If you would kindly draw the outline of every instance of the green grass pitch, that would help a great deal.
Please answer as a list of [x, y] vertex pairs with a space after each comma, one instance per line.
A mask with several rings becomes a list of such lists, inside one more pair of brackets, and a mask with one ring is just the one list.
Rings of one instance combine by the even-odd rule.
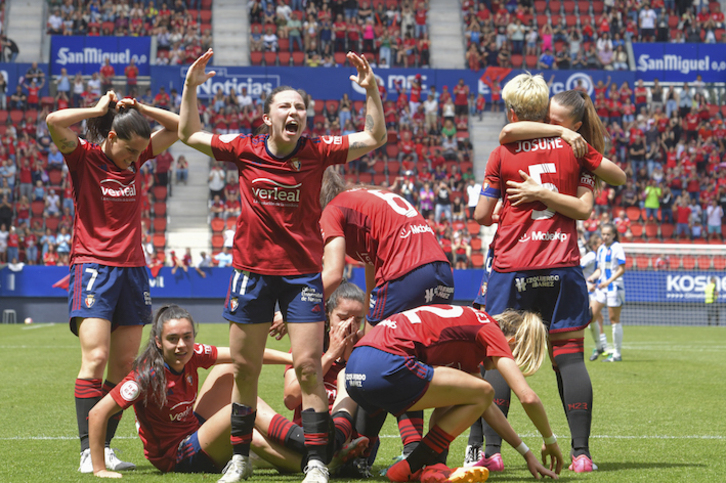
[[[590, 448], [600, 471], [579, 476], [564, 469], [561, 476], [562, 481], [613, 482], [660, 482], [681, 481], [710, 483], [726, 481], [726, 330], [722, 327], [626, 327], [622, 363], [587, 362], [594, 388], [594, 416]], [[79, 453], [72, 386], [80, 363], [79, 343], [64, 323], [52, 325], [0, 325], [0, 483], [93, 481], [93, 476], [78, 474]], [[132, 411], [126, 411], [113, 446], [121, 450], [122, 459], [136, 463], [139, 470], [124, 474], [124, 480], [132, 482], [185, 482], [216, 481], [218, 475], [162, 475], [143, 458], [141, 442], [135, 435]], [[564, 453], [569, 452], [568, 431], [552, 370], [546, 365], [528, 381], [545, 403], [550, 420]], [[266, 366], [260, 382], [260, 395], [282, 414], [289, 415], [282, 405], [282, 366]], [[503, 451], [506, 471], [490, 475], [489, 481], [516, 482], [533, 481], [519, 455], [507, 445]], [[401, 450], [395, 420], [389, 417], [382, 432], [382, 445], [375, 467], [376, 472], [387, 466]], [[510, 414], [510, 422], [532, 449], [540, 448], [541, 440], [515, 399]], [[200, 327], [198, 342], [227, 346], [227, 326], [222, 324], [207, 324]], [[258, 470], [251, 481], [280, 482], [302, 481], [302, 475], [282, 475], [270, 470]], [[461, 465], [468, 432], [453, 442], [449, 458], [449, 466]], [[286, 343], [270, 340], [269, 347], [287, 350]], [[591, 352], [592, 342], [587, 333], [586, 356]], [[384, 476], [371, 481], [388, 481]]]

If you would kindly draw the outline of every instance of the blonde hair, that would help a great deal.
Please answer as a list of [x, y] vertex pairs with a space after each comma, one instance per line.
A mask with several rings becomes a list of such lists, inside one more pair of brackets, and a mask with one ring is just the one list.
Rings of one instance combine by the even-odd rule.
[[510, 80], [504, 87], [502, 91], [502, 97], [507, 108], [513, 110], [519, 121], [543, 121], [546, 117], [549, 104], [549, 87], [541, 75], [533, 75], [529, 73], [523, 73]]
[[506, 338], [515, 337], [514, 347], [512, 351], [515, 361], [525, 377], [533, 374], [539, 370], [548, 353], [548, 335], [547, 330], [539, 315], [531, 312], [521, 312], [513, 310], [509, 310], [493, 317], [499, 324]]

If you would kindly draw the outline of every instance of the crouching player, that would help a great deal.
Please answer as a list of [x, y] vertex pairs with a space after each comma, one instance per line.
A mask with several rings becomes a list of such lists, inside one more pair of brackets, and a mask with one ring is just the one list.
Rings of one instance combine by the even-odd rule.
[[[408, 457], [389, 468], [387, 475], [390, 481], [453, 482], [470, 482], [485, 481], [489, 471], [483, 467], [449, 469], [444, 463], [451, 442], [481, 416], [509, 443], [523, 455], [533, 476], [545, 475], [556, 478], [562, 468], [563, 458], [540, 399], [523, 379], [538, 370], [547, 354], [547, 332], [539, 317], [533, 314], [508, 311], [494, 319], [484, 312], [467, 307], [436, 305], [421, 307], [391, 316], [377, 325], [358, 342], [349, 359], [346, 369], [346, 389], [353, 400], [361, 407], [371, 412], [381, 409], [397, 415], [407, 411], [434, 408], [430, 430], [419, 445]], [[497, 368], [519, 399], [528, 415], [543, 437], [542, 458], [550, 457], [550, 469], [543, 467], [513, 430], [493, 401], [494, 391], [491, 385], [478, 376], [478, 367], [481, 362], [487, 370]]]

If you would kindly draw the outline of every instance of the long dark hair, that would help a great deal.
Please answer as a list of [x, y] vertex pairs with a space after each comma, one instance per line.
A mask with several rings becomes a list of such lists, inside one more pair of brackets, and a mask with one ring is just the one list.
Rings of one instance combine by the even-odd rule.
[[[306, 110], [308, 106], [308, 95], [303, 89], [296, 89], [290, 86], [285, 85], [281, 85], [272, 90], [265, 100], [263, 106], [263, 114], [269, 114], [272, 102], [277, 94], [284, 91], [295, 91], [302, 97]], [[255, 135], [262, 134], [269, 134], [269, 127], [263, 123], [254, 132]]]
[[335, 167], [331, 166], [324, 171], [320, 194], [320, 203], [322, 210], [339, 194], [348, 188], [346, 181], [335, 169]]
[[151, 129], [149, 124], [142, 114], [132, 107], [122, 107], [116, 111], [116, 101], [111, 101], [106, 112], [103, 116], [92, 118], [87, 120], [87, 136], [90, 142], [101, 142], [106, 139], [110, 131], [114, 131], [120, 139], [127, 140], [131, 140], [133, 133], [144, 139], [150, 139], [151, 135]]
[[148, 406], [150, 395], [160, 408], [166, 404], [166, 391], [165, 362], [163, 356], [162, 349], [157, 346], [157, 339], [161, 341], [164, 324], [168, 321], [174, 319], [188, 319], [192, 324], [195, 337], [197, 333], [197, 327], [188, 311], [176, 305], [172, 304], [161, 307], [157, 312], [152, 325], [148, 343], [144, 350], [136, 359], [133, 364], [132, 370], [136, 372], [136, 381], [144, 395], [144, 405]]
[[616, 228], [616, 226], [612, 223], [607, 223], [601, 224], [600, 230], [605, 229], [603, 228], [608, 228], [612, 231], [613, 235], [613, 243], [615, 242], [619, 242], [619, 233]]
[[329, 297], [325, 304], [326, 316], [324, 346], [324, 350], [327, 350], [329, 346], [329, 342], [330, 318], [331, 314], [343, 300], [351, 300], [359, 302], [365, 307], [365, 301], [366, 297], [365, 292], [356, 285], [344, 279], [336, 289]]
[[574, 123], [583, 122], [578, 131], [589, 144], [597, 151], [602, 154], [604, 153], [606, 131], [588, 94], [577, 90], [569, 90], [556, 94], [552, 99], [560, 105], [568, 109], [570, 113], [570, 116]]

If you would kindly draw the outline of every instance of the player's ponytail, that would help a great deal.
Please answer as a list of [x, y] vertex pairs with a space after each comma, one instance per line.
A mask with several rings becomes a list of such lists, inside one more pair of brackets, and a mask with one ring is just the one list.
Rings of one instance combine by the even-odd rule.
[[164, 324], [168, 321], [174, 319], [187, 319], [192, 323], [195, 337], [197, 332], [196, 325], [188, 311], [174, 304], [161, 307], [157, 312], [152, 325], [148, 344], [140, 355], [134, 361], [132, 370], [137, 373], [136, 381], [144, 395], [144, 405], [149, 406], [150, 397], [162, 408], [166, 403], [166, 388], [165, 365], [162, 350], [159, 346], [161, 343]]
[[547, 330], [539, 315], [531, 312], [520, 312], [512, 310], [508, 310], [494, 317], [498, 322], [506, 338], [514, 336], [515, 340], [512, 352], [516, 362], [525, 377], [538, 371], [548, 353], [547, 336]]
[[111, 101], [106, 112], [103, 116], [87, 119], [87, 137], [89, 141], [99, 143], [106, 139], [110, 131], [114, 131], [120, 139], [127, 140], [131, 140], [133, 133], [144, 139], [150, 139], [151, 135], [151, 129], [149, 124], [142, 114], [138, 112], [135, 108], [127, 106], [121, 107], [117, 110], [115, 101]]
[[325, 171], [323, 177], [320, 195], [320, 204], [323, 209], [339, 194], [347, 189], [347, 184], [345, 180], [337, 171], [334, 166], [330, 166]]
[[571, 90], [557, 93], [552, 99], [562, 106], [568, 109], [573, 124], [580, 122], [582, 123], [578, 131], [589, 144], [597, 151], [602, 154], [604, 153], [606, 132], [604, 127], [597, 114], [594, 104], [588, 94], [577, 90]]

